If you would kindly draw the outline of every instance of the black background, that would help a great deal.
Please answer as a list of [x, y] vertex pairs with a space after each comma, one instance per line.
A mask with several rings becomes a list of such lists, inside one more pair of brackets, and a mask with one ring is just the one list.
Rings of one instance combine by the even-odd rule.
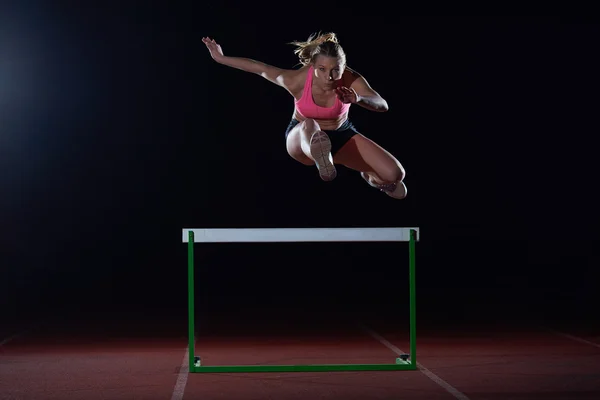
[[[597, 135], [598, 131], [598, 21], [577, 17], [406, 16], [300, 7], [294, 13], [220, 6], [170, 6], [47, 5], [23, 3], [0, 12], [0, 200], [1, 224], [0, 309], [7, 328], [65, 311], [75, 316], [106, 315], [110, 321], [124, 315], [155, 319], [173, 317], [185, 322], [187, 281], [186, 246], [181, 241], [181, 228], [402, 227], [420, 226], [422, 238], [416, 249], [419, 318], [433, 321], [485, 315], [494, 320], [590, 321], [598, 298]], [[196, 247], [198, 313], [205, 317], [244, 315], [251, 310], [330, 310], [372, 313], [406, 308], [407, 244], [215, 244]], [[217, 40], [226, 55], [248, 57], [284, 68], [298, 67], [290, 42], [320, 31], [337, 33], [349, 62], [389, 102], [389, 113], [374, 113], [353, 105], [350, 116], [359, 130], [394, 154], [406, 168], [407, 199], [396, 201], [368, 186], [357, 173], [341, 168], [335, 182], [321, 182], [315, 169], [295, 162], [286, 154], [284, 132], [294, 107], [290, 94], [262, 78], [215, 63], [200, 40], [205, 35]]]

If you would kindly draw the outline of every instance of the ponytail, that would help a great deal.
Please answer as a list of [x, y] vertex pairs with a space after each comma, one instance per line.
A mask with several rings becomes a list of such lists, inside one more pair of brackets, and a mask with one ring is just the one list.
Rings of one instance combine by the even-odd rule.
[[[300, 63], [304, 66], [310, 64], [316, 55], [323, 53], [321, 47], [329, 42], [334, 46], [328, 45], [326, 47], [336, 49], [335, 53], [338, 53], [343, 56], [344, 54], [339, 45], [338, 39], [335, 33], [331, 32], [330, 33], [320, 34], [311, 34], [307, 41], [296, 41], [289, 43], [296, 46], [294, 53], [299, 57]], [[338, 54], [327, 54], [325, 55], [338, 56]], [[331, 53], [331, 51], [325, 51], [325, 53]]]

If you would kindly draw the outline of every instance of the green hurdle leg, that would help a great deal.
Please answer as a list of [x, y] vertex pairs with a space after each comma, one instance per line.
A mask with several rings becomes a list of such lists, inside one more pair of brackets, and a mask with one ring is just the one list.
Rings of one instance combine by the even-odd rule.
[[188, 339], [189, 355], [189, 369], [191, 372], [194, 368], [195, 358], [195, 335], [194, 304], [195, 301], [194, 292], [194, 232], [190, 230], [188, 241], [188, 325], [189, 329], [188, 333], [189, 337]]
[[410, 325], [410, 363], [415, 368], [417, 367], [416, 342], [416, 276], [415, 278], [416, 270], [416, 230], [410, 230], [409, 249], [409, 289]]

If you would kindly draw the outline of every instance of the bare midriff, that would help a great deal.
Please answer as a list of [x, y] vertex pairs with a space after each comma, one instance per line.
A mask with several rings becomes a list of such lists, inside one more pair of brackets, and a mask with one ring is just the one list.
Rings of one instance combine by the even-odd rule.
[[[339, 128], [347, 119], [349, 113], [345, 113], [338, 118], [334, 120], [330, 119], [314, 119], [318, 124], [322, 130], [335, 130]], [[293, 118], [301, 122], [302, 122], [306, 119], [295, 109], [294, 110]]]

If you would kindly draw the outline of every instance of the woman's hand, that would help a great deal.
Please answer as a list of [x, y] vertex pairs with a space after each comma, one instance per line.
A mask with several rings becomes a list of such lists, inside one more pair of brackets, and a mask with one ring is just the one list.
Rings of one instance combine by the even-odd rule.
[[220, 45], [216, 43], [214, 39], [210, 39], [209, 37], [203, 37], [201, 41], [205, 44], [209, 51], [211, 56], [215, 61], [219, 62], [224, 56], [223, 52]]
[[356, 103], [360, 100], [360, 96], [358, 95], [354, 89], [345, 87], [346, 86], [340, 86], [335, 89], [335, 91], [338, 97], [342, 103]]

